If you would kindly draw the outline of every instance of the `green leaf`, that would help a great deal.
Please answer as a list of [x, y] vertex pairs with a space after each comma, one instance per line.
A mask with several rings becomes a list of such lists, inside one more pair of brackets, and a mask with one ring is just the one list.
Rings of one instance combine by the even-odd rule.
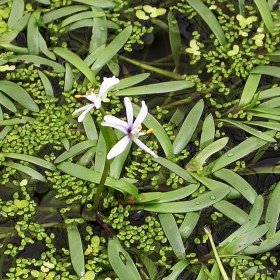
[[266, 211], [265, 219], [265, 223], [267, 223], [270, 227], [267, 233], [266, 234], [266, 238], [269, 238], [276, 233], [277, 228], [279, 220], [280, 208], [279, 198], [280, 196], [280, 183], [277, 183], [277, 184], [271, 195], [269, 196], [269, 200]]
[[259, 11], [264, 22], [266, 27], [272, 35], [275, 28], [273, 20], [269, 6], [266, 0], [254, 0], [255, 3], [258, 8]]
[[214, 120], [212, 114], [209, 114], [205, 119], [203, 123], [201, 135], [200, 142], [200, 148], [201, 150], [213, 142], [215, 135], [215, 125]]
[[7, 22], [8, 28], [13, 28], [14, 24], [19, 21], [22, 17], [23, 16], [25, 7], [24, 6], [24, 0], [14, 0], [12, 4], [12, 5], [9, 17]]
[[[69, 175], [74, 176], [83, 180], [99, 184], [99, 183], [101, 179], [101, 174], [99, 173], [79, 165], [68, 162], [63, 162], [59, 164], [58, 163], [57, 168]], [[138, 189], [132, 184], [123, 180], [119, 180], [108, 177], [107, 178], [104, 184], [112, 188], [125, 193], [130, 194], [136, 198], [138, 197]]]
[[94, 83], [95, 81], [95, 76], [91, 70], [81, 58], [77, 55], [71, 51], [67, 49], [60, 47], [55, 47], [53, 50], [53, 52], [61, 57], [73, 65], [81, 72], [86, 76], [91, 83]]
[[250, 127], [240, 122], [226, 119], [221, 119], [221, 121], [231, 124], [251, 134], [252, 135], [257, 137], [268, 142], [276, 142], [276, 140], [272, 137], [260, 131]]
[[253, 205], [257, 196], [257, 195], [256, 191], [252, 188], [250, 184], [238, 174], [231, 170], [226, 169], [222, 169], [214, 173], [215, 176], [223, 180], [229, 184], [234, 188], [240, 193], [241, 193], [244, 198], [248, 200]]
[[117, 238], [113, 239], [110, 238], [108, 242], [108, 257], [110, 264], [120, 280], [126, 280], [131, 279], [136, 280], [140, 280], [142, 279], [134, 263], [129, 255], [123, 248], [121, 244]]
[[184, 219], [182, 223], [179, 228], [179, 231], [183, 241], [187, 240], [187, 239], [193, 232], [194, 228], [195, 228], [202, 212], [198, 211], [196, 212], [190, 212], [186, 214]]
[[[26, 14], [20, 18], [17, 22], [13, 24], [13, 31], [14, 29], [13, 33], [15, 34], [14, 32], [18, 33], [17, 34], [21, 31], [27, 26], [29, 19], [31, 15], [31, 13], [28, 13]], [[2, 41], [2, 36], [0, 40]], [[7, 41], [10, 42], [12, 41]]]
[[53, 60], [56, 60], [56, 57], [53, 52], [50, 51], [47, 45], [45, 40], [39, 31], [39, 48], [44, 55]]
[[63, 153], [59, 156], [58, 156], [54, 162], [56, 164], [64, 161], [71, 157], [75, 156], [80, 153], [87, 149], [91, 148], [92, 147], [96, 146], [96, 141], [92, 140], [87, 140], [82, 142], [81, 142], [73, 146], [67, 151]]
[[173, 272], [166, 277], [162, 278], [162, 280], [177, 280], [179, 276], [185, 268], [189, 265], [189, 261], [185, 260], [181, 260], [174, 265], [174, 266], [169, 269], [170, 270]]
[[71, 66], [67, 61], [65, 64], [65, 78], [64, 87], [64, 91], [68, 92], [69, 91], [73, 88], [73, 84], [74, 80], [73, 73], [71, 67]]
[[102, 17], [104, 16], [104, 12], [103, 11], [99, 12], [93, 11], [84, 11], [86, 12], [81, 12], [72, 16], [66, 18], [66, 19], [61, 22], [61, 28], [62, 28], [68, 25], [80, 20], [89, 18]]
[[9, 57], [9, 61], [12, 62], [18, 62], [19, 60], [23, 60], [25, 63], [28, 62], [34, 63], [35, 65], [40, 66], [41, 64], [49, 66], [53, 68], [54, 72], [59, 72], [57, 73], [64, 72], [65, 72], [65, 68], [60, 64], [58, 63], [42, 57], [31, 55], [17, 55]]
[[[95, 51], [99, 46], [106, 44], [107, 40], [107, 20], [105, 16], [105, 15], [102, 17], [94, 17], [93, 19], [92, 30], [92, 34], [89, 47], [89, 53], [91, 53]], [[100, 8], [98, 8], [91, 6], [93, 7], [91, 7], [93, 11], [100, 13], [104, 11]]]
[[254, 204], [246, 220], [239, 229], [236, 230], [222, 242], [219, 245], [220, 249], [221, 248], [227, 245], [235, 239], [247, 232], [255, 228], [258, 224], [261, 218], [263, 212], [264, 204], [264, 200], [263, 198], [260, 194], [256, 199]]
[[132, 25], [128, 26], [116, 36], [112, 42], [105, 48], [92, 66], [92, 69], [95, 76], [107, 63], [110, 60], [114, 57], [123, 46], [126, 42], [131, 34], [132, 30]]
[[40, 181], [45, 182], [46, 180], [40, 173], [29, 167], [24, 165], [11, 162], [6, 162], [1, 164], [15, 169], [24, 173], [28, 175], [33, 179], [39, 180]]
[[152, 204], [168, 202], [182, 199], [187, 197], [194, 193], [198, 188], [200, 184], [191, 184], [189, 185], [179, 189], [167, 192], [159, 192], [145, 193], [141, 193], [138, 197], [136, 203], [139, 204], [147, 203]]
[[213, 14], [205, 4], [200, 0], [187, 0], [188, 3], [193, 7], [206, 23], [210, 28], [218, 40], [221, 45], [225, 45], [227, 42], [223, 30], [215, 16]]
[[247, 232], [235, 239], [223, 249], [223, 253], [228, 254], [236, 254], [243, 250], [263, 236], [267, 231], [269, 229], [269, 225], [265, 224], [262, 225], [257, 227]]
[[249, 121], [245, 123], [247, 124], [263, 127], [274, 130], [279, 131], [280, 131], [280, 124], [279, 122], [267, 121], [269, 122], [261, 121]]
[[51, 83], [47, 77], [42, 71], [38, 70], [38, 73], [39, 75], [45, 90], [46, 96], [50, 97], [54, 97], [53, 89]]
[[181, 42], [181, 37], [180, 32], [177, 21], [172, 12], [173, 11], [169, 11], [168, 16], [169, 36], [169, 40], [171, 48], [172, 56], [174, 60], [176, 68], [178, 68], [180, 62], [180, 58], [181, 48], [182, 47]]
[[92, 6], [103, 8], [113, 8], [117, 5], [115, 3], [111, 1], [105, 0], [99, 1], [101, 0], [75, 0], [75, 2], [77, 2], [85, 4]]
[[204, 103], [202, 99], [201, 100], [196, 103], [196, 104], [191, 110], [185, 119], [185, 120], [180, 129], [173, 143], [173, 150], [176, 155], [180, 153], [187, 145], [191, 139], [203, 112], [204, 104]]
[[5, 127], [0, 133], [0, 140], [3, 140], [5, 137], [9, 132], [10, 131], [12, 130], [12, 126], [5, 126]]
[[167, 159], [160, 157], [156, 158], [153, 158], [154, 161], [159, 163], [163, 166], [167, 168], [169, 170], [175, 173], [182, 178], [188, 182], [193, 183], [195, 183], [196, 182], [190, 174], [184, 169], [178, 165]]
[[143, 73], [141, 74], [140, 74], [126, 78], [120, 80], [120, 83], [115, 86], [114, 87], [113, 91], [117, 93], [116, 91], [126, 88], [127, 88], [134, 85], [139, 83], [146, 79], [150, 76], [150, 73]]
[[28, 155], [13, 153], [2, 153], [1, 155], [5, 157], [21, 160], [33, 163], [34, 164], [38, 165], [45, 168], [53, 171], [56, 170], [56, 167], [51, 163], [43, 159]]
[[194, 82], [184, 81], [173, 81], [171, 82], [165, 82], [154, 84], [147, 85], [121, 90], [117, 92], [116, 93], [117, 96], [127, 96], [144, 95], [162, 93], [169, 93], [174, 91], [178, 91], [183, 89], [190, 88], [194, 86]]
[[228, 142], [229, 138], [228, 137], [224, 137], [220, 139], [219, 139], [214, 142], [210, 144], [206, 147], [193, 158], [190, 162], [190, 164], [194, 165], [197, 169], [201, 168], [205, 163], [208, 158], [212, 155], [221, 150], [225, 147]]
[[247, 80], [240, 98], [239, 105], [237, 106], [241, 107], [244, 107], [248, 105], [251, 101], [258, 87], [261, 76], [260, 74], [250, 74]]
[[84, 61], [88, 66], [92, 65], [94, 63], [101, 53], [105, 48], [106, 47], [104, 43], [103, 45], [102, 45], [97, 48], [91, 53], [88, 55]]
[[270, 237], [263, 241], [262, 241], [260, 245], [251, 245], [244, 249], [244, 254], [249, 255], [257, 254], [261, 254], [266, 252], [270, 252], [273, 249], [280, 244], [280, 230], [277, 231], [277, 232]]
[[164, 232], [171, 246], [174, 253], [178, 259], [184, 259], [186, 255], [185, 254], [185, 248], [179, 231], [174, 217], [173, 214], [158, 214], [158, 217]]
[[88, 150], [82, 155], [77, 163], [78, 164], [82, 166], [87, 166], [92, 160], [95, 155], [96, 149], [96, 147], [93, 147]]
[[32, 111], [37, 112], [39, 111], [39, 109], [37, 105], [33, 100], [28, 93], [28, 92], [18, 85], [12, 82], [3, 80], [1, 81], [0, 82], [0, 90], [26, 108]]
[[267, 75], [280, 78], [280, 67], [276, 66], [257, 66], [253, 68], [252, 68], [250, 72], [250, 74], [256, 74]]
[[[155, 135], [163, 149], [167, 158], [171, 158], [174, 157], [172, 145], [168, 136], [162, 126], [149, 112], [146, 118], [143, 123], [147, 128], [153, 128], [154, 130], [153, 134]], [[140, 111], [140, 107], [134, 104], [133, 105], [134, 116], [138, 115]]]
[[0, 104], [2, 105], [12, 112], [17, 112], [17, 110], [15, 106], [12, 101], [1, 92], [0, 93]]
[[39, 54], [39, 34], [38, 21], [42, 10], [38, 9], [32, 13], [29, 19], [27, 27], [27, 47], [30, 55], [34, 55], [38, 56]]
[[[220, 169], [243, 157], [247, 155], [261, 147], [267, 144], [267, 141], [265, 141], [259, 138], [254, 137], [250, 137], [233, 148], [220, 157], [214, 164], [214, 167], [212, 168], [212, 172], [218, 171]], [[274, 131], [270, 131], [266, 133], [270, 136], [274, 135], [275, 133]]]
[[43, 21], [45, 24], [60, 18], [63, 17], [68, 16], [68, 15], [89, 9], [89, 7], [84, 5], [71, 5], [73, 6], [62, 7], [64, 8], [55, 9], [43, 15]]
[[9, 43], [0, 43], [0, 46], [12, 52], [20, 54], [28, 54], [28, 50], [27, 48], [19, 47]]
[[241, 225], [245, 223], [245, 222], [248, 218], [248, 215], [242, 210], [233, 204], [225, 200], [222, 200], [213, 205], [214, 209], [215, 208], [220, 212], [227, 216], [228, 217], [233, 221]]
[[78, 277], [82, 277], [85, 273], [85, 264], [84, 257], [83, 246], [80, 233], [79, 232], [78, 227], [74, 224], [67, 224], [67, 231], [69, 248], [71, 261], [74, 270]]
[[230, 189], [230, 188], [221, 190], [221, 188], [218, 188], [214, 190], [203, 194], [197, 198], [194, 199], [189, 201], [164, 203], [158, 204], [154, 204], [141, 206], [141, 209], [148, 211], [159, 213], [183, 213], [197, 211], [210, 206], [216, 203], [222, 199], [229, 193]]
[[83, 123], [87, 138], [89, 139], [87, 140], [93, 140], [97, 141], [98, 139], [98, 135], [96, 127], [93, 119], [91, 115], [90, 114], [86, 114], [85, 119], [84, 117]]
[[103, 172], [105, 164], [107, 152], [106, 146], [106, 142], [104, 137], [102, 133], [100, 133], [99, 136], [97, 144], [96, 151], [95, 160], [94, 171], [101, 173]]

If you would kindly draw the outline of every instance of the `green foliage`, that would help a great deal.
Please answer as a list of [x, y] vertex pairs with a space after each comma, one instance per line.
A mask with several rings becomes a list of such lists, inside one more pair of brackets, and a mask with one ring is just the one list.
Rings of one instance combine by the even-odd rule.
[[[280, 173], [278, 163], [271, 162], [264, 164], [262, 160], [267, 150], [278, 151], [280, 137], [279, 26], [279, 11], [276, 1], [179, 0], [173, 1], [154, 1], [148, 4], [141, 1], [104, 0], [48, 1], [0, 1], [0, 164], [0, 279], [154, 279], [279, 279], [279, 266], [276, 247], [280, 244], [280, 231], [277, 225], [280, 213], [278, 176], [265, 192], [255, 188], [248, 179], [251, 174]], [[119, 154], [113, 159], [107, 159], [107, 153], [116, 147]], [[81, 123], [77, 119], [77, 114], [90, 109]], [[114, 74], [114, 86], [106, 84]], [[240, 139], [235, 139], [231, 132], [243, 135]], [[129, 140], [122, 153], [123, 146], [114, 146]], [[127, 105], [128, 99], [124, 96], [129, 96], [133, 110]], [[211, 246], [202, 251], [208, 241]], [[103, 126], [111, 120], [114, 125]]]

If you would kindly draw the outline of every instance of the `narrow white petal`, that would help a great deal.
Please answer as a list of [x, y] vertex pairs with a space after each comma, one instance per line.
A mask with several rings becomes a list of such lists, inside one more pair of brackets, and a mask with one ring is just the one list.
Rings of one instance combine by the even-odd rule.
[[101, 106], [101, 100], [98, 96], [95, 101], [95, 105], [96, 109], [99, 109]]
[[83, 95], [83, 97], [87, 99], [93, 103], [95, 103], [95, 102], [97, 98], [96, 94], [93, 93], [88, 95]]
[[129, 128], [132, 128], [133, 118], [133, 109], [132, 104], [129, 98], [127, 97], [124, 98], [124, 102], [126, 109], [127, 121]]
[[107, 156], [108, 161], [109, 160], [117, 156], [123, 152], [126, 148], [128, 145], [130, 141], [130, 137], [128, 136], [126, 136], [124, 137], [116, 143], [113, 147], [109, 152]]
[[82, 122], [84, 119], [87, 113], [88, 113], [94, 108], [94, 104], [90, 104], [89, 106], [88, 104], [88, 108], [86, 108], [82, 114], [78, 117], [78, 122]]
[[104, 119], [106, 123], [112, 124], [124, 127], [126, 130], [128, 127], [128, 126], [127, 122], [124, 121], [119, 119], [119, 118], [112, 116], [105, 116]]
[[145, 103], [145, 101], [142, 101], [142, 106], [140, 111], [133, 124], [133, 129], [136, 128], [138, 128], [142, 123], [146, 117], [148, 112], [148, 109]]
[[102, 98], [104, 94], [105, 94], [114, 86], [120, 82], [120, 80], [114, 76], [111, 78], [105, 78], [104, 76], [103, 81], [100, 87], [99, 93], [99, 97]]
[[74, 116], [80, 112], [83, 111], [88, 110], [86, 109], [90, 107], [91, 108], [95, 107], [94, 106], [93, 104], [89, 104], [87, 105], [86, 105], [76, 110], [72, 113], [72, 116]]
[[132, 137], [132, 140], [142, 149], [153, 156], [153, 157], [158, 158], [158, 156], [149, 148], [142, 142], [136, 137]]

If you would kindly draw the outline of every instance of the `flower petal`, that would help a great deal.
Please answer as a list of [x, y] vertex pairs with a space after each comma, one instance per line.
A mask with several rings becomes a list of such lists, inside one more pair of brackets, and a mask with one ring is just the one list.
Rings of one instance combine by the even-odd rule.
[[103, 81], [101, 85], [99, 90], [99, 94], [98, 94], [101, 99], [112, 87], [120, 82], [120, 80], [114, 76], [110, 78], [103, 77]]
[[104, 118], [105, 122], [102, 122], [103, 127], [104, 126], [107, 126], [115, 128], [126, 134], [128, 134], [128, 124], [126, 122], [119, 119], [113, 116], [105, 116]]
[[127, 120], [128, 126], [131, 130], [132, 129], [133, 119], [133, 109], [132, 104], [129, 98], [127, 97], [124, 98], [124, 102], [126, 109]]
[[[84, 119], [87, 113], [91, 111], [95, 106], [94, 104], [90, 104], [88, 105], [87, 105], [83, 107], [81, 109], [83, 108], [84, 110], [84, 111], [78, 118], [78, 122], [82, 122]], [[79, 110], [78, 108], [77, 112]]]
[[136, 137], [133, 136], [132, 139], [139, 147], [151, 155], [156, 158], [158, 158], [158, 156], [149, 148], [142, 142]]
[[140, 111], [138, 115], [133, 124], [133, 129], [136, 128], [138, 128], [142, 123], [146, 117], [148, 112], [148, 109], [145, 103], [145, 101], [142, 101], [142, 106]]
[[95, 93], [92, 93], [88, 95], [83, 95], [83, 97], [87, 99], [93, 103], [95, 103], [97, 98], [98, 98]]
[[130, 141], [130, 137], [128, 136], [126, 136], [124, 137], [116, 143], [113, 147], [109, 152], [107, 156], [108, 161], [109, 160], [117, 156], [123, 152], [126, 148], [128, 145]]

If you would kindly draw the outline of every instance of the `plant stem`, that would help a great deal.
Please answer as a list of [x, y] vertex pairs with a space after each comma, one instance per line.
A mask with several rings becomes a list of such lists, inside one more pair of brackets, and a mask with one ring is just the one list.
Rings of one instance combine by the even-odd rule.
[[118, 56], [118, 57], [123, 60], [135, 65], [139, 67], [147, 70], [152, 71], [159, 74], [167, 77], [171, 79], [178, 80], [182, 80], [182, 79], [181, 75], [168, 71], [148, 65], [148, 64], [137, 61], [123, 56], [121, 55]]
[[106, 180], [109, 172], [109, 167], [110, 165], [108, 160], [106, 159], [104, 168], [102, 176], [94, 198], [93, 209], [95, 211], [99, 210], [98, 209], [99, 203], [102, 193], [105, 183]]
[[215, 246], [211, 233], [210, 229], [206, 227], [204, 229], [206, 234], [208, 235], [211, 246], [216, 260], [221, 273], [224, 280], [229, 280], [229, 279], [224, 268], [218, 253]]

